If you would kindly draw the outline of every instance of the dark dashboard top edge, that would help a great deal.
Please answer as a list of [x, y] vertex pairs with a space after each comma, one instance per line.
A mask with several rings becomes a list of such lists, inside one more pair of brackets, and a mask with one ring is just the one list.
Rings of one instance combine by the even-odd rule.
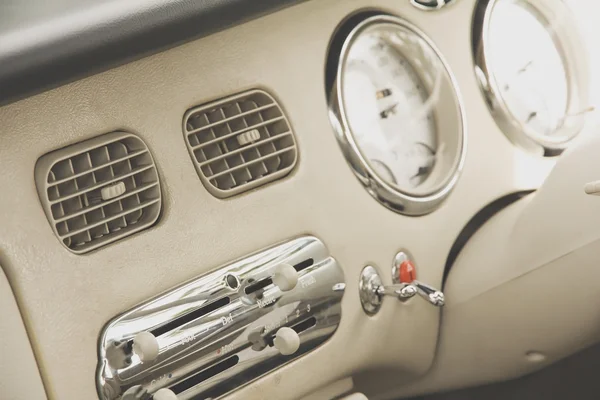
[[0, 106], [55, 87], [108, 69], [142, 57], [215, 32], [303, 1], [298, 0], [36, 0], [4, 0], [0, 5]]

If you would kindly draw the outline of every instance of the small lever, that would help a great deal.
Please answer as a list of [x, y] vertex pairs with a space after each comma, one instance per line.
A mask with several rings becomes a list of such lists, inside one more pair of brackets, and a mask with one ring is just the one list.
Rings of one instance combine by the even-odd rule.
[[379, 309], [384, 296], [392, 296], [402, 300], [406, 300], [413, 297], [417, 294], [434, 306], [441, 307], [445, 304], [444, 294], [440, 291], [428, 285], [416, 280], [409, 283], [402, 282], [392, 285], [384, 285], [376, 269], [372, 266], [368, 266], [363, 269], [359, 283], [359, 291], [361, 302], [365, 311], [371, 315], [376, 313]]
[[433, 305], [439, 307], [444, 306], [445, 302], [445, 298], [444, 294], [440, 291], [430, 286], [419, 281], [416, 280], [411, 283], [416, 289], [418, 294]]
[[433, 305], [439, 307], [443, 306], [445, 302], [444, 295], [442, 292], [426, 284], [416, 280], [410, 283], [403, 283], [387, 286], [381, 285], [376, 288], [377, 294], [381, 296], [387, 295], [396, 297], [401, 300], [412, 298], [417, 294], [419, 295]]
[[251, 348], [256, 351], [261, 351], [269, 345], [269, 344], [265, 335], [266, 330], [264, 326], [262, 326], [252, 330], [248, 335], [248, 341], [252, 344]]
[[412, 258], [406, 251], [400, 251], [395, 255], [392, 265], [392, 280], [394, 283], [402, 285], [407, 284], [413, 285], [420, 296], [433, 305], [440, 307], [445, 304], [444, 294], [440, 291], [416, 279], [416, 267]]
[[400, 299], [407, 299], [412, 297], [417, 294], [417, 288], [411, 284], [403, 283], [392, 285], [387, 286], [383, 285], [377, 287], [376, 289], [378, 296], [383, 296], [385, 295], [398, 297]]

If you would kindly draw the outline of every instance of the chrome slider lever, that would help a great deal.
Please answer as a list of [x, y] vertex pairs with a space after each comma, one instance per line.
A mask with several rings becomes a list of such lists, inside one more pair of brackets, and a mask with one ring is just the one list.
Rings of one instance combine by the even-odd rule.
[[398, 297], [400, 299], [407, 299], [412, 297], [416, 295], [418, 291], [415, 285], [404, 283], [392, 285], [387, 286], [381, 285], [376, 288], [376, 292], [380, 297], [385, 295]]
[[383, 285], [380, 277], [376, 269], [371, 266], [367, 266], [362, 271], [359, 283], [359, 292], [362, 305], [365, 311], [371, 315], [376, 313], [379, 309], [384, 296], [392, 296], [404, 301], [418, 295], [426, 300], [431, 304], [438, 307], [444, 306], [445, 300], [442, 292], [424, 283], [415, 280], [410, 283], [399, 283], [392, 285]]

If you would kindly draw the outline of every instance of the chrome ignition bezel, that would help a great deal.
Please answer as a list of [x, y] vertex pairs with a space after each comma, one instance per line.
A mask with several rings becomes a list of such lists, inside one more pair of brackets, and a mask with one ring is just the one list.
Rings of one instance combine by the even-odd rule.
[[[337, 59], [327, 61], [336, 63], [336, 70], [331, 82], [326, 82], [326, 87], [331, 88], [328, 94], [329, 112], [329, 117], [339, 145], [347, 161], [355, 175], [367, 190], [376, 200], [387, 208], [398, 213], [411, 216], [421, 216], [435, 211], [450, 194], [456, 185], [462, 171], [467, 151], [467, 136], [465, 122], [464, 108], [455, 78], [445, 60], [435, 45], [426, 34], [412, 24], [402, 19], [389, 15], [380, 14], [373, 16], [367, 17], [356, 25], [345, 38]], [[453, 128], [458, 132], [457, 143], [457, 150], [448, 173], [444, 175], [445, 179], [430, 192], [422, 195], [411, 194], [384, 181], [370, 165], [359, 149], [348, 123], [343, 104], [343, 73], [345, 61], [352, 45], [364, 30], [376, 24], [389, 24], [396, 25], [412, 34], [427, 45], [443, 69], [441, 77], [452, 92], [453, 107], [456, 111], [457, 126]], [[330, 49], [330, 57], [337, 54], [334, 49]], [[418, 74], [422, 76], [422, 71], [415, 69]], [[439, 139], [440, 129], [437, 133]], [[433, 114], [438, 114], [436, 109]]]
[[383, 286], [380, 276], [375, 267], [369, 265], [364, 267], [361, 273], [359, 281], [359, 295], [362, 307], [366, 314], [370, 316], [375, 315], [380, 309], [382, 302], [381, 296], [377, 293], [377, 289]]
[[[479, 0], [475, 8], [472, 25], [472, 51], [476, 78], [489, 110], [497, 125], [512, 143], [529, 152], [540, 155], [560, 155], [583, 128], [583, 119], [577, 122], [574, 126], [567, 129], [570, 133], [566, 134], [566, 140], [553, 140], [536, 132], [516, 119], [508, 108], [500, 92], [498, 85], [489, 65], [489, 27], [491, 15], [495, 4], [502, 0]], [[577, 113], [585, 109], [588, 105], [589, 64], [583, 42], [583, 38], [577, 30], [577, 23], [568, 6], [561, 0], [529, 0], [526, 5], [544, 26], [548, 27], [552, 26], [553, 40], [560, 55], [567, 74], [568, 88], [568, 100], [566, 114]], [[568, 23], [550, 24], [554, 18], [560, 18]]]

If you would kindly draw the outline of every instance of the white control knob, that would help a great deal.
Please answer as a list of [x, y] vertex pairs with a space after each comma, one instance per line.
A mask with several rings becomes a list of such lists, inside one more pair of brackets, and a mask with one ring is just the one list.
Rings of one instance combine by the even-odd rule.
[[154, 400], [178, 400], [177, 396], [173, 391], [169, 389], [164, 388], [159, 390], [154, 394], [153, 399]]
[[159, 353], [159, 346], [158, 342], [156, 338], [152, 333], [148, 332], [139, 332], [133, 339], [133, 350], [140, 358], [143, 362], [147, 362], [152, 361], [156, 359]]
[[360, 393], [355, 393], [341, 399], [339, 400], [369, 400], [364, 394]]
[[295, 268], [291, 265], [287, 264], [281, 264], [276, 267], [272, 280], [276, 286], [277, 286], [283, 291], [289, 291], [293, 289], [297, 284], [298, 280], [298, 273]]
[[278, 349], [282, 355], [290, 355], [294, 353], [299, 349], [300, 343], [300, 339], [298, 333], [291, 328], [287, 327], [283, 327], [278, 330], [273, 341], [274, 347]]

